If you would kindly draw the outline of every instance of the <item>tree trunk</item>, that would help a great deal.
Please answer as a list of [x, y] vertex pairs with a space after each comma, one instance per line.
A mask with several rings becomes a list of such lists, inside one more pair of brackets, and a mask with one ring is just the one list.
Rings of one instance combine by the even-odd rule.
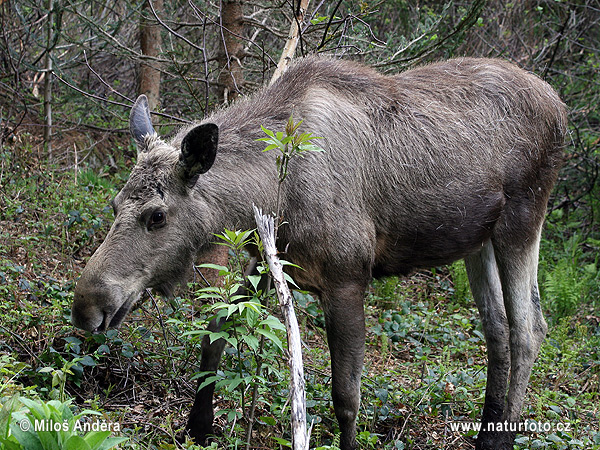
[[45, 64], [44, 83], [44, 142], [49, 161], [53, 159], [52, 142], [51, 143], [52, 133], [52, 72], [53, 68], [51, 54], [51, 50], [53, 34], [53, 0], [48, 0], [47, 3], [48, 8], [47, 27], [47, 43]]
[[236, 98], [239, 94], [244, 81], [241, 63], [244, 55], [242, 40], [240, 39], [244, 30], [243, 9], [241, 0], [223, 0], [221, 4], [221, 49], [218, 59], [220, 70], [218, 81], [219, 103], [228, 103]]
[[160, 84], [161, 78], [160, 65], [156, 60], [160, 53], [162, 44], [161, 31], [161, 27], [154, 18], [149, 6], [149, 2], [151, 1], [155, 11], [159, 14], [163, 9], [163, 0], [149, 0], [144, 5], [140, 19], [140, 41], [141, 51], [145, 58], [140, 62], [139, 73], [138, 95], [144, 94], [147, 96], [150, 110], [156, 110], [159, 105], [160, 99]]

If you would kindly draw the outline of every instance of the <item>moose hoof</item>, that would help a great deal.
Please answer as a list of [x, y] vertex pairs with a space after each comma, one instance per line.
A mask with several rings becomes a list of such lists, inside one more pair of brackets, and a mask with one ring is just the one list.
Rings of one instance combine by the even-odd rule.
[[516, 434], [509, 432], [489, 432], [487, 433], [481, 432], [478, 437], [476, 443], [476, 450], [513, 450], [513, 444]]
[[359, 450], [359, 448], [356, 440], [354, 435], [353, 435], [349, 437], [345, 438], [346, 437], [342, 434], [340, 445], [341, 450]]
[[197, 445], [205, 446], [210, 437], [215, 435], [212, 424], [213, 419], [212, 414], [195, 414], [191, 413], [184, 434], [185, 436], [189, 436]]

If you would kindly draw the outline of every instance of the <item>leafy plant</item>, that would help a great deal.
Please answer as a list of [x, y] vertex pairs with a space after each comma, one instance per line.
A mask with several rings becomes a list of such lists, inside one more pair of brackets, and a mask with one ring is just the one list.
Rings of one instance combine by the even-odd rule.
[[280, 131], [274, 132], [262, 126], [261, 129], [269, 136], [257, 140], [263, 141], [269, 144], [263, 151], [264, 153], [273, 149], [279, 149], [279, 153], [276, 159], [278, 171], [278, 176], [280, 183], [284, 181], [288, 174], [288, 166], [290, 161], [295, 157], [303, 157], [306, 152], [321, 152], [324, 150], [311, 142], [322, 137], [313, 136], [311, 132], [303, 133], [298, 133], [299, 128], [303, 121], [295, 123], [292, 115], [285, 126], [285, 133]]
[[587, 296], [594, 284], [598, 285], [598, 272], [596, 262], [586, 262], [586, 257], [583, 252], [582, 236], [575, 232], [569, 239], [564, 242], [562, 250], [560, 247], [554, 251], [552, 264], [543, 263], [542, 293], [557, 319], [573, 314]]
[[118, 424], [98, 423], [92, 424], [87, 416], [101, 416], [97, 411], [85, 410], [78, 414], [73, 414], [71, 407], [72, 400], [64, 402], [53, 400], [47, 402], [15, 396], [4, 405], [0, 419], [0, 441], [7, 450], [108, 450], [127, 440], [125, 437], [111, 437], [113, 426], [116, 432], [121, 428]]
[[[265, 425], [276, 423], [274, 417], [279, 417], [278, 407], [264, 394], [278, 388], [279, 383], [284, 380], [284, 374], [273, 364], [264, 365], [264, 361], [274, 361], [283, 353], [284, 347], [282, 336], [285, 332], [285, 326], [269, 310], [274, 291], [260, 285], [261, 275], [251, 275], [244, 279], [243, 274], [244, 259], [243, 248], [250, 243], [260, 245], [256, 234], [252, 231], [227, 231], [217, 236], [220, 240], [218, 244], [227, 246], [233, 255], [233, 266], [229, 267], [207, 264], [200, 266], [218, 270], [224, 285], [201, 288], [194, 293], [197, 299], [211, 302], [204, 309], [207, 318], [194, 322], [194, 329], [183, 334], [192, 339], [201, 339], [207, 335], [211, 343], [221, 338], [229, 344], [224, 363], [224, 369], [215, 373], [196, 373], [193, 378], [207, 377], [199, 388], [216, 382], [216, 389], [224, 390], [232, 394], [237, 393], [236, 400], [241, 405], [241, 411], [236, 407], [222, 408], [215, 416], [226, 415], [229, 422], [234, 423], [242, 418], [242, 411], [246, 411], [249, 404], [253, 410], [259, 402], [272, 411], [273, 415], [261, 417], [261, 422]], [[209, 320], [226, 318], [224, 327], [218, 331], [209, 331], [206, 327]], [[267, 268], [259, 265], [259, 273], [265, 275]], [[250, 423], [254, 420], [252, 411], [248, 416]]]
[[260, 138], [257, 140], [266, 142], [268, 144], [263, 151], [263, 153], [277, 148], [279, 152], [276, 158], [276, 163], [278, 171], [278, 185], [276, 211], [276, 216], [278, 220], [275, 224], [275, 234], [277, 237], [277, 231], [281, 218], [280, 203], [281, 187], [288, 175], [288, 167], [291, 160], [296, 157], [304, 157], [307, 152], [321, 152], [324, 150], [311, 142], [322, 138], [314, 136], [310, 132], [304, 133], [299, 133], [299, 128], [303, 121], [295, 123], [292, 115], [286, 124], [284, 133], [283, 131], [274, 132], [261, 125], [261, 129], [269, 137]]

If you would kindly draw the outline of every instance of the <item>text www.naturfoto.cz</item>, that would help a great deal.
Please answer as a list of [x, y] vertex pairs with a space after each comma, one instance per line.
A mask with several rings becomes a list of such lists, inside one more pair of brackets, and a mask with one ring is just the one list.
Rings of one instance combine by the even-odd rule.
[[527, 432], [542, 432], [546, 433], [553, 432], [571, 432], [571, 424], [559, 422], [558, 423], [540, 422], [526, 420], [523, 422], [494, 422], [483, 425], [477, 422], [452, 422], [448, 425], [453, 432], [461, 432], [465, 433], [471, 431], [479, 432], [483, 430], [490, 432], [516, 432], [520, 433]]

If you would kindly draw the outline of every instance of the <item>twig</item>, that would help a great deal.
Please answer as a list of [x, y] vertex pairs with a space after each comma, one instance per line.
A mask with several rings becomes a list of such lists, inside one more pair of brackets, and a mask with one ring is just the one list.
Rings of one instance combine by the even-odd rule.
[[[159, 309], [156, 301], [153, 295], [149, 289], [146, 289], [146, 293], [149, 297], [154, 305], [162, 332], [165, 343], [165, 348], [172, 365], [173, 373], [177, 373], [175, 366], [175, 361], [171, 353], [168, 337], [166, 332], [166, 328], [163, 321], [161, 313]], [[179, 388], [176, 382], [174, 386], [178, 396], [180, 395]]]
[[208, 286], [206, 287], [211, 287], [211, 285], [210, 283], [205, 277], [196, 265], [194, 264], [193, 266], [194, 270], [201, 278], [205, 283]]
[[149, 0], [148, 3], [150, 7], [152, 13], [154, 17], [158, 22], [162, 26], [170, 33], [174, 36], [182, 40], [193, 48], [200, 51], [204, 54], [206, 51], [206, 49], [195, 44], [188, 39], [184, 36], [178, 33], [168, 26], [158, 15], [151, 0]]
[[325, 44], [330, 40], [327, 39], [327, 35], [329, 28], [330, 28], [336, 12], [340, 6], [343, 0], [339, 0], [335, 7], [330, 15], [330, 17], [323, 33], [323, 36], [321, 42], [317, 48], [317, 50], [319, 50], [323, 48]]
[[[111, 104], [123, 107], [129, 109], [131, 108], [131, 105], [101, 97], [91, 93], [85, 91], [70, 83], [55, 73], [56, 79], [72, 89], [87, 97], [102, 101]], [[168, 114], [155, 112], [154, 111], [150, 113], [158, 116], [163, 117], [183, 123], [190, 123], [190, 121], [174, 116]], [[123, 97], [128, 99], [133, 105], [133, 101], [123, 96]]]
[[570, 15], [568, 15], [558, 33], [558, 37], [556, 42], [549, 62], [546, 66], [542, 75], [542, 79], [546, 79], [549, 70], [553, 64], [555, 60], [560, 44], [562, 40], [565, 36], [565, 31], [567, 26], [570, 19]]

